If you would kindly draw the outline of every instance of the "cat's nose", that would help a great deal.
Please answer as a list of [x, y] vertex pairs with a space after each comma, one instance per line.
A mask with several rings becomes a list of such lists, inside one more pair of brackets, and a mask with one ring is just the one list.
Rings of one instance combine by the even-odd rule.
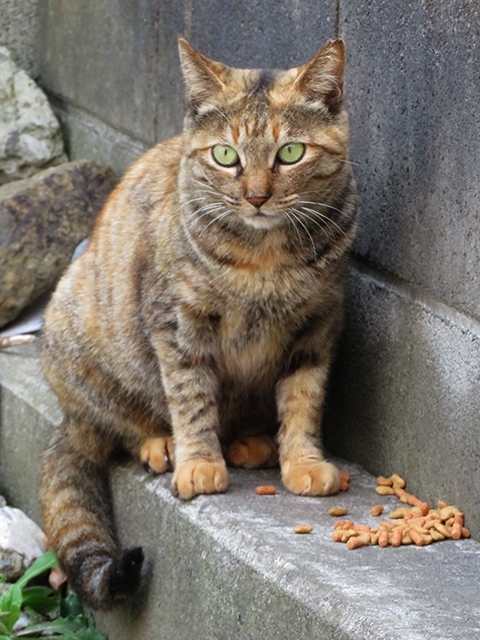
[[258, 208], [262, 206], [270, 197], [270, 195], [262, 195], [258, 196], [257, 195], [253, 196], [245, 196], [245, 198], [249, 203]]

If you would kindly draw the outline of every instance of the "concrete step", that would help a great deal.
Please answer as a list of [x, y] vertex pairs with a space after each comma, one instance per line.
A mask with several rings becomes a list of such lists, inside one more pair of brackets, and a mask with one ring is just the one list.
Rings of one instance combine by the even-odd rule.
[[[353, 475], [349, 491], [330, 498], [295, 497], [282, 488], [277, 470], [261, 471], [231, 470], [229, 490], [225, 495], [201, 496], [186, 505], [173, 498], [169, 490], [170, 475], [153, 479], [132, 462], [119, 463], [112, 472], [112, 484], [118, 530], [122, 545], [143, 545], [147, 557], [144, 586], [137, 600], [111, 613], [96, 616], [100, 628], [109, 634], [110, 640], [180, 640], [285, 639], [372, 640], [478, 640], [480, 636], [480, 544], [470, 540], [440, 542], [423, 548], [413, 547], [390, 548], [367, 547], [353, 551], [331, 541], [334, 519], [326, 513], [331, 506], [347, 506], [352, 520], [375, 525], [368, 509], [381, 501], [374, 491], [375, 479], [354, 464], [336, 460]], [[34, 347], [22, 347], [0, 353], [0, 488], [11, 501], [38, 520], [39, 512], [36, 496], [36, 477], [40, 453], [51, 425], [61, 419], [56, 403], [42, 378]], [[276, 496], [256, 496], [254, 489], [258, 484], [273, 484], [278, 488]], [[311, 535], [295, 535], [292, 528], [301, 522], [314, 526]], [[399, 505], [395, 496], [381, 500], [387, 510]]]

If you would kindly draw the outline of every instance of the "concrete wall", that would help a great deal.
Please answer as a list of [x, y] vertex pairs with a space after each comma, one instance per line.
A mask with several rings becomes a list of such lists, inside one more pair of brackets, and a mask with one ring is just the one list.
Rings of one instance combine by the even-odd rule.
[[362, 198], [362, 217], [349, 279], [348, 318], [328, 401], [327, 444], [333, 451], [359, 462], [374, 473], [406, 473], [412, 490], [433, 501], [441, 497], [455, 502], [467, 512], [470, 525], [479, 535], [480, 432], [478, 428], [480, 356], [480, 292], [477, 262], [480, 253], [479, 210], [480, 121], [477, 108], [480, 89], [478, 66], [480, 21], [477, 3], [461, 0], [391, 2], [387, 0], [244, 0], [124, 0], [117, 2], [42, 0], [39, 5], [38, 75], [63, 122], [72, 157], [96, 157], [107, 161], [120, 173], [145, 148], [180, 131], [183, 112], [182, 86], [175, 38], [180, 32], [205, 54], [236, 66], [288, 67], [306, 61], [329, 36], [342, 35], [346, 40], [349, 53], [347, 87], [352, 127], [352, 155]]

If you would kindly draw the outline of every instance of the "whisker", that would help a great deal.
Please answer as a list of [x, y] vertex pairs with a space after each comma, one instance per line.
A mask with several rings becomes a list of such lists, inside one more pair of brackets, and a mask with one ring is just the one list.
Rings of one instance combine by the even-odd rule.
[[290, 223], [292, 224], [296, 232], [300, 242], [301, 245], [302, 243], [302, 239], [295, 223], [290, 216], [288, 211], [285, 211], [285, 214]]
[[227, 215], [234, 212], [233, 211], [229, 209], [220, 215], [213, 218], [204, 228], [201, 233], [199, 237], [203, 237], [202, 236], [210, 225], [217, 221], [219, 221]]
[[316, 261], [317, 258], [315, 245], [312, 237], [306, 226], [304, 224], [300, 218], [299, 219], [291, 209], [290, 212], [294, 218], [298, 222], [300, 223], [305, 230], [311, 242], [314, 254], [314, 260]]
[[317, 220], [311, 217], [306, 213], [297, 209], [293, 209], [298, 215], [303, 216], [315, 224], [320, 228], [326, 237], [330, 239], [335, 239], [329, 233], [327, 228], [326, 228]]
[[[321, 206], [334, 210], [342, 214], [344, 212], [343, 211], [337, 208], [327, 204], [320, 202], [309, 201], [305, 201], [297, 200], [298, 204], [309, 204]], [[303, 194], [298, 194], [301, 195]]]
[[302, 207], [300, 208], [322, 218], [333, 225], [346, 237], [346, 235], [343, 229], [333, 220], [327, 216], [319, 212], [307, 207]]

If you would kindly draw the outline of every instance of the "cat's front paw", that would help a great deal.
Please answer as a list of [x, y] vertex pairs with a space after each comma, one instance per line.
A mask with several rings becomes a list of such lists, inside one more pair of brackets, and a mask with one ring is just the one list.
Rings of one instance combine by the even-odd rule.
[[172, 437], [158, 437], [147, 439], [141, 448], [140, 453], [140, 459], [147, 471], [160, 474], [173, 469], [174, 465], [174, 443]]
[[335, 466], [328, 462], [324, 461], [315, 461], [307, 462], [303, 461], [298, 463], [288, 462], [282, 466], [282, 477], [283, 483], [287, 489], [296, 494], [303, 495], [329, 495], [337, 493], [340, 487], [340, 478], [339, 473]]
[[228, 477], [226, 468], [224, 462], [213, 462], [202, 459], [194, 459], [186, 462], [181, 465], [176, 469], [172, 479], [171, 489], [174, 496], [184, 500], [188, 500], [200, 494], [208, 494], [225, 492], [228, 484]]

